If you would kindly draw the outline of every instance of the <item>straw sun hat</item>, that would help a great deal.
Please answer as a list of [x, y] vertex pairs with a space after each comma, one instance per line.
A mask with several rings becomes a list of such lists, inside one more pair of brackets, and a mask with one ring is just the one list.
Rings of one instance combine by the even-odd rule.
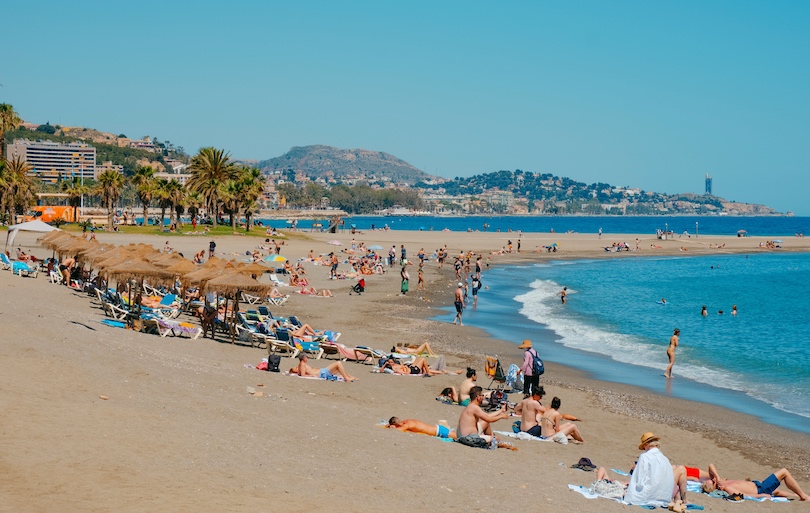
[[644, 450], [644, 446], [649, 443], [655, 441], [659, 441], [660, 437], [656, 436], [653, 432], [645, 432], [641, 437], [641, 442], [639, 446], [639, 450]]
[[532, 348], [532, 342], [529, 340], [527, 339], [523, 341], [522, 344], [518, 346], [521, 349], [528, 349]]

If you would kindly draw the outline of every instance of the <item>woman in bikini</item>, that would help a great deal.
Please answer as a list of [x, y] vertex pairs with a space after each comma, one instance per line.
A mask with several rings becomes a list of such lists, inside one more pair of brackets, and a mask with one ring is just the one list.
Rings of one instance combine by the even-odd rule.
[[562, 414], [558, 411], [561, 405], [561, 401], [558, 397], [554, 397], [551, 403], [551, 407], [544, 412], [540, 418], [541, 434], [542, 438], [549, 438], [554, 437], [559, 434], [562, 436], [573, 438], [575, 442], [583, 443], [584, 441], [577, 426], [569, 421], [561, 425]]
[[674, 364], [675, 358], [675, 348], [678, 346], [680, 330], [675, 328], [673, 336], [670, 339], [669, 345], [667, 351], [667, 355], [669, 359], [669, 363], [664, 373], [664, 377], [668, 378], [672, 378], [672, 368]]

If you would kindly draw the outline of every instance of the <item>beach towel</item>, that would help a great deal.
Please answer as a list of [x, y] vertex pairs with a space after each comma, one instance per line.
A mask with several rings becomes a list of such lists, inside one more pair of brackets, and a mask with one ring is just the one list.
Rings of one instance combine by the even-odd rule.
[[[768, 501], [769, 500], [773, 502], [791, 502], [785, 497], [762, 497], [758, 498], [750, 496], [744, 496], [744, 499], [747, 500], [758, 502]], [[694, 493], [702, 494], [703, 492], [701, 487], [701, 483], [693, 481], [687, 481], [687, 491]], [[711, 494], [708, 494], [709, 497], [720, 498], [724, 497], [716, 497]]]
[[[327, 381], [327, 379], [318, 377], [316, 376], [301, 376], [297, 374], [293, 374], [285, 371], [284, 375], [287, 376], [298, 377], [296, 378], [305, 379], [316, 380]], [[334, 376], [338, 379], [330, 380], [328, 381], [338, 381], [345, 382], [345, 380], [340, 376]]]
[[553, 442], [552, 438], [542, 438], [533, 436], [528, 433], [522, 431], [517, 433], [512, 432], [500, 431], [495, 431], [495, 434], [503, 436], [517, 439], [522, 440], [529, 440], [545, 442]]

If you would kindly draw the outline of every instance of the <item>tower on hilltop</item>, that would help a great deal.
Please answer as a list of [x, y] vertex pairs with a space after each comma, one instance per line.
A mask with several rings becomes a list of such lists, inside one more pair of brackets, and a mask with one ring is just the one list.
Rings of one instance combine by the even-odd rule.
[[712, 195], [712, 176], [711, 178], [707, 172], [705, 179], [705, 194], [708, 195]]

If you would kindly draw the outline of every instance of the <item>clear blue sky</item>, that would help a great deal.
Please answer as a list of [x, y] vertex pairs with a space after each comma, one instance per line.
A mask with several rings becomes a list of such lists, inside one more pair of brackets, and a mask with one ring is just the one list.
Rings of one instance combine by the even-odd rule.
[[667, 193], [702, 192], [704, 174], [714, 176], [714, 193], [727, 199], [764, 204], [810, 216], [810, 95], [810, 2], [700, 1], [361, 2], [217, 1], [65, 2], [61, 1], [14, 1], [3, 7], [4, 52], [0, 61], [0, 102], [11, 103], [26, 121], [89, 127], [134, 137], [155, 136], [182, 146], [190, 153], [209, 145], [227, 149], [237, 158], [264, 159], [281, 155], [293, 146], [318, 144], [386, 151], [430, 173], [450, 177], [510, 169], [548, 172], [590, 183], [600, 181]]

